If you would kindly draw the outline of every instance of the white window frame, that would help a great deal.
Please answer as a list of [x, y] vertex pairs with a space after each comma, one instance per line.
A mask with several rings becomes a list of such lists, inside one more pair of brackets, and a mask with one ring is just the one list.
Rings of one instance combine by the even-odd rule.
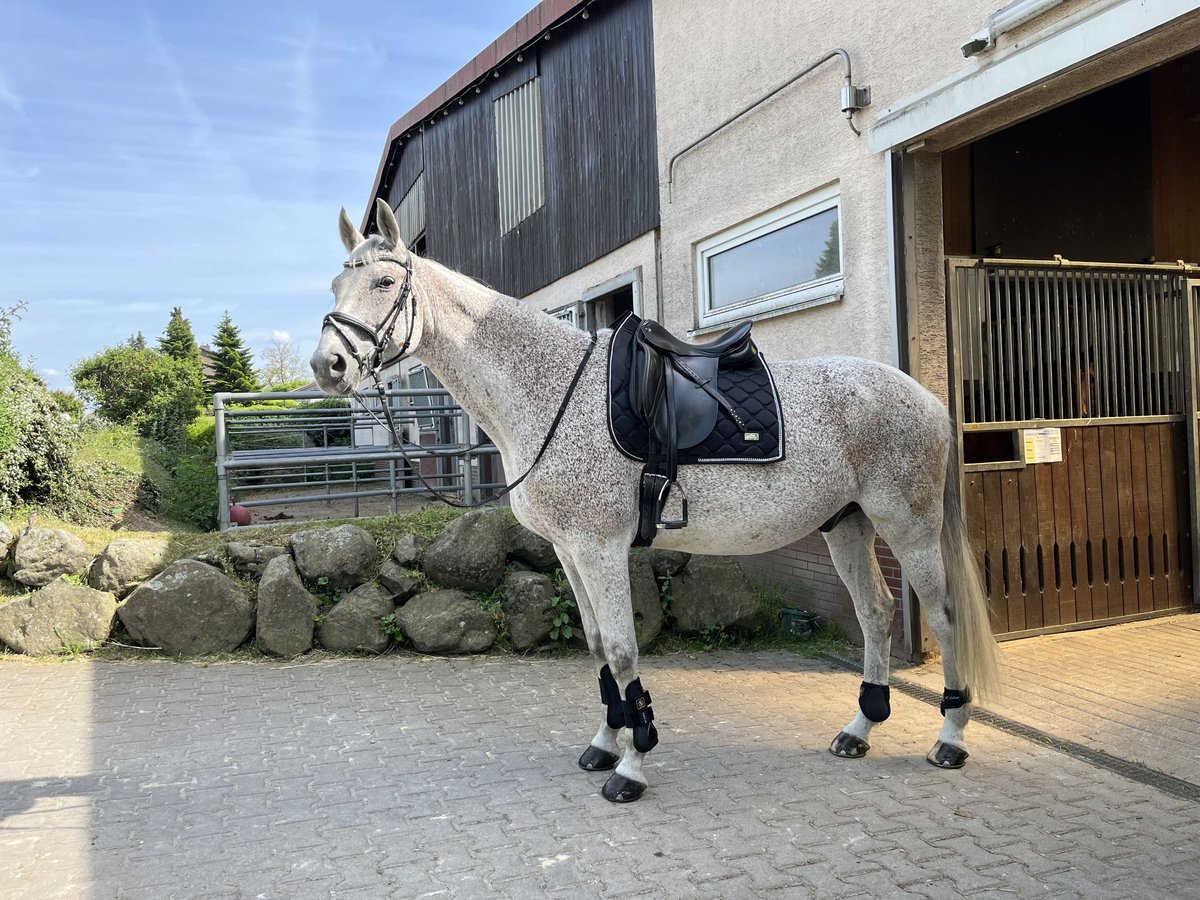
[[[743, 319], [773, 316], [840, 300], [844, 290], [844, 235], [841, 210], [840, 184], [834, 183], [703, 240], [695, 245], [695, 262], [698, 285], [698, 330]], [[711, 305], [711, 290], [708, 261], [714, 256], [831, 209], [837, 210], [839, 242], [839, 272], [835, 275], [802, 283], [715, 309]]]

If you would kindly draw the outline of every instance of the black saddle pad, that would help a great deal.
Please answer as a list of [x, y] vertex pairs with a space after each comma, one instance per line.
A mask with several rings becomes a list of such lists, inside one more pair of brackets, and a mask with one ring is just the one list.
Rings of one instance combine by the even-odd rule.
[[[768, 366], [760, 354], [750, 365], [718, 372], [717, 389], [730, 400], [744, 420], [748, 430], [759, 432], [760, 441], [745, 442], [743, 431], [721, 407], [711, 434], [697, 445], [679, 451], [679, 464], [748, 464], [777, 462], [784, 459], [784, 429], [777, 390]], [[630, 313], [615, 327], [608, 360], [608, 421], [610, 434], [616, 446], [625, 456], [640, 462], [646, 462], [649, 440], [647, 428], [633, 411], [629, 395], [631, 344], [641, 319]]]

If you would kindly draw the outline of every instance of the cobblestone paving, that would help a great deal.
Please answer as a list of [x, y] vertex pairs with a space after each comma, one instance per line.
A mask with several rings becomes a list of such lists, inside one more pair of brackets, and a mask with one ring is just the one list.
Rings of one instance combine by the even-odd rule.
[[[988, 710], [1045, 731], [1200, 785], [1200, 695], [1195, 688], [1200, 666], [1200, 615], [1188, 614], [1073, 633], [1047, 636], [1002, 643], [1004, 695], [986, 704]], [[941, 693], [942, 683], [939, 663], [895, 673]]]
[[0, 660], [5, 701], [0, 712], [0, 893], [7, 897], [604, 897], [1164, 897], [1196, 896], [1200, 889], [1199, 807], [1007, 734], [974, 724], [971, 763], [961, 772], [940, 772], [923, 762], [941, 721], [935, 708], [894, 692], [894, 717], [878, 731], [870, 757], [861, 761], [837, 761], [824, 748], [854, 706], [858, 677], [784, 652], [681, 655], [645, 660], [643, 679], [653, 693], [663, 742], [650, 756], [651, 790], [636, 804], [615, 807], [598, 796], [604, 775], [580, 772], [574, 762], [599, 721], [595, 682], [587, 661], [493, 657], [447, 660], [398, 655], [372, 660], [337, 659], [314, 663], [34, 662]]

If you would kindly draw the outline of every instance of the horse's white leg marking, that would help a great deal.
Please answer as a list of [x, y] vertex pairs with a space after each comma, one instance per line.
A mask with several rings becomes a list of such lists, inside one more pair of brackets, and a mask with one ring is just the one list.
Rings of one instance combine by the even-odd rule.
[[[850, 592], [864, 636], [864, 681], [874, 684], [888, 684], [894, 600], [883, 576], [874, 552], [875, 527], [863, 513], [859, 512], [846, 518], [831, 531], [824, 535], [836, 570]], [[842, 731], [868, 744], [871, 730], [877, 724], [866, 717], [860, 710]]]
[[[591, 600], [587, 593], [587, 587], [565, 548], [556, 545], [556, 550], [565, 575], [574, 592], [589, 650], [593, 659], [598, 678], [601, 670], [608, 663], [604, 653], [600, 630], [596, 618]], [[605, 717], [590, 745], [613, 756], [621, 756], [621, 749], [618, 739], [619, 729], [610, 728]]]

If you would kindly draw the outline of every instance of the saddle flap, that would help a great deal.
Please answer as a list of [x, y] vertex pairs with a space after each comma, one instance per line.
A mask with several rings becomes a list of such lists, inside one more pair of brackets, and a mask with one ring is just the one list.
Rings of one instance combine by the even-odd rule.
[[[688, 449], [698, 444], [707, 437], [715, 425], [719, 412], [717, 401], [699, 385], [715, 383], [719, 360], [715, 358], [688, 358], [664, 366], [664, 390], [653, 411], [652, 426], [658, 439], [665, 444], [669, 442], [669, 414], [674, 416], [675, 437], [674, 444], [677, 449]], [[676, 367], [686, 366], [689, 371], [685, 376]]]

